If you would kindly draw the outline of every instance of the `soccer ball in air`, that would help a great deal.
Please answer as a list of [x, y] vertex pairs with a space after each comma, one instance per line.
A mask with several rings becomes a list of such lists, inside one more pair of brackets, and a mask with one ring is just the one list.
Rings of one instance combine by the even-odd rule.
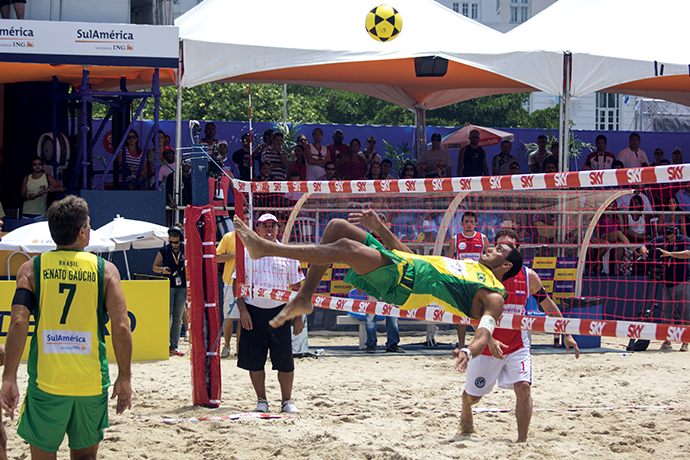
[[400, 14], [394, 7], [387, 5], [379, 5], [372, 9], [367, 15], [365, 24], [367, 31], [372, 38], [378, 41], [383, 42], [390, 41], [396, 38], [400, 34], [402, 27], [402, 19]]

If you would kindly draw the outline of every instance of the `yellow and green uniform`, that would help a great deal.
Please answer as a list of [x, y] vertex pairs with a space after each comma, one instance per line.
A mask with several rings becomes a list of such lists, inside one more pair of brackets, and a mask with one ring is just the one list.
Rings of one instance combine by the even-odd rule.
[[380, 268], [365, 275], [357, 275], [351, 268], [346, 274], [344, 281], [385, 302], [394, 304], [405, 310], [409, 310], [425, 306], [436, 306], [457, 316], [471, 317], [470, 312], [473, 300], [477, 291], [482, 288], [498, 292], [505, 298], [507, 294], [504, 287], [489, 268], [480, 263], [469, 260], [456, 260], [438, 256], [422, 256], [395, 250], [389, 251], [371, 235], [367, 235], [364, 244], [377, 250], [390, 258], [394, 263]]
[[17, 433], [30, 444], [48, 452], [57, 452], [66, 432], [69, 436], [69, 448], [78, 450], [90, 447], [103, 440], [103, 430], [109, 426], [107, 411], [109, 376], [104, 334], [106, 313], [104, 295], [104, 260], [88, 252], [72, 250], [57, 250], [33, 258], [36, 302], [34, 309], [35, 328], [30, 344], [27, 366], [29, 381], [20, 416]]
[[49, 394], [71, 396], [92, 396], [106, 393], [109, 385], [109, 375], [104, 334], [104, 329], [106, 314], [104, 298], [104, 260], [88, 252], [68, 250], [57, 250], [34, 257], [36, 307], [33, 312], [36, 326], [30, 345], [27, 369], [29, 376], [29, 388], [37, 388]]

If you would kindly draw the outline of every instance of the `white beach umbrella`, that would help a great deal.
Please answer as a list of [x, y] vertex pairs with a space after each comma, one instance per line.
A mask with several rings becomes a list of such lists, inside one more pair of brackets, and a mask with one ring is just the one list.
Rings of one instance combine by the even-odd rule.
[[126, 251], [131, 248], [138, 249], [145, 249], [162, 247], [168, 240], [168, 228], [157, 224], [137, 220], [127, 219], [117, 215], [111, 222], [101, 227], [97, 230], [100, 235], [113, 241], [115, 245], [114, 251], [123, 250], [128, 279], [132, 279], [131, 278]]
[[[52, 238], [47, 221], [25, 225], [3, 236], [0, 242], [0, 250], [11, 251], [22, 251], [28, 253], [44, 253], [56, 249], [56, 245]], [[114, 250], [116, 244], [92, 229], [90, 233], [89, 245], [84, 250], [91, 252], [108, 252]]]
[[168, 228], [160, 225], [143, 221], [123, 218], [118, 215], [111, 222], [101, 227], [97, 230], [103, 237], [111, 239], [115, 244], [115, 251], [123, 250], [124, 251], [131, 248], [138, 249], [144, 249], [162, 247], [168, 242]]

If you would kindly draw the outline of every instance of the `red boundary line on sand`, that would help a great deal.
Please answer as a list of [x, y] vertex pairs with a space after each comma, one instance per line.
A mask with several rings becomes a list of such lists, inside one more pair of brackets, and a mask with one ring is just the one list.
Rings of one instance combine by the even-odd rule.
[[193, 422], [226, 420], [237, 420], [241, 418], [273, 419], [290, 418], [295, 416], [284, 414], [286, 415], [258, 413], [244, 413], [239, 414], [220, 416], [215, 416], [192, 418], [137, 418], [136, 421], [152, 421], [168, 423]]
[[[679, 342], [690, 342], [690, 327], [628, 321], [611, 321], [570, 318], [539, 317], [507, 314], [503, 314], [496, 327], [507, 329], [592, 336], [601, 336]], [[321, 308], [359, 313], [365, 313], [450, 324], [467, 324], [475, 326], [479, 325], [479, 320], [456, 316], [437, 308], [428, 306], [409, 310], [401, 310], [395, 305], [374, 301], [364, 301], [319, 295], [314, 295], [311, 302], [315, 306]], [[255, 286], [252, 293], [248, 285], [238, 285], [239, 296], [268, 298], [288, 302], [296, 293], [292, 291], [266, 288]]]

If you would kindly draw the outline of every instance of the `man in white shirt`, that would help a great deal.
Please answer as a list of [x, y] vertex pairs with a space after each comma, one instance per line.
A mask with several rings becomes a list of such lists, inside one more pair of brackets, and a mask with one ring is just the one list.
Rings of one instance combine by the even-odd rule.
[[[270, 299], [244, 297], [237, 300], [240, 316], [240, 320], [243, 330], [240, 336], [237, 366], [249, 371], [251, 381], [258, 399], [255, 412], [268, 413], [269, 409], [266, 395], [265, 378], [265, 366], [268, 350], [271, 354], [272, 368], [278, 371], [278, 378], [282, 397], [281, 412], [294, 414], [299, 412], [291, 398], [294, 376], [294, 363], [292, 352], [291, 326], [289, 321], [277, 328], [269, 327], [269, 321], [284, 308], [285, 303]], [[289, 289], [298, 290], [304, 276], [297, 261], [280, 257], [266, 257], [253, 261], [251, 273], [248, 253], [245, 249], [245, 270], [251, 278], [254, 285], [264, 287], [284, 290]], [[257, 224], [257, 235], [276, 243], [278, 232], [278, 219], [272, 214], [267, 213], [259, 217]], [[292, 321], [295, 336], [303, 330], [302, 315]]]
[[629, 146], [618, 153], [617, 160], [621, 161], [624, 165], [624, 168], [630, 168], [645, 167], [649, 165], [647, 154], [639, 148], [641, 141], [640, 135], [634, 131], [629, 137]]

